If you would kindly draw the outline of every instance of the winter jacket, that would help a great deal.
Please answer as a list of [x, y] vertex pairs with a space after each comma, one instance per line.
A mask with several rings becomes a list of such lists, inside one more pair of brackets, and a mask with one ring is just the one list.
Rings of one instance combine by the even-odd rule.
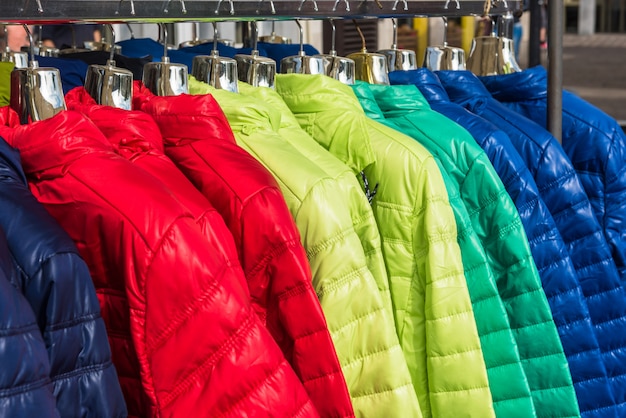
[[0, 62], [0, 107], [6, 106], [10, 104], [10, 84], [11, 74], [15, 66], [15, 64], [11, 62]]
[[4, 231], [0, 230], [0, 362], [1, 366], [0, 375], [0, 418], [29, 417], [56, 418], [60, 417], [53, 392], [53, 387], [50, 377], [50, 366], [45, 345], [34, 314], [29, 304], [16, 285], [19, 280], [17, 267], [13, 264]]
[[614, 401], [585, 299], [568, 251], [553, 218], [539, 193], [537, 186], [531, 174], [506, 134], [488, 121], [451, 102], [436, 75], [426, 68], [413, 71], [390, 73], [392, 83], [416, 85], [435, 110], [466, 128], [486, 153], [515, 204], [527, 235], [531, 250], [542, 281], [568, 362], [582, 415], [602, 417], [615, 416]]
[[[377, 284], [370, 272], [349, 212], [349, 201], [342, 195], [338, 183], [281, 138], [278, 129], [282, 115], [276, 107], [266, 105], [257, 99], [222, 90], [211, 89], [207, 84], [191, 80], [190, 92], [204, 93], [211, 92], [224, 112], [239, 144], [267, 167], [279, 184], [286, 202], [300, 232], [312, 271], [312, 281], [325, 313], [346, 381], [350, 383], [349, 389], [356, 415], [364, 417], [389, 415], [419, 416], [419, 407], [411, 382], [410, 375], [396, 336], [393, 318], [385, 309]], [[376, 341], [367, 337], [376, 329]]]
[[[466, 130], [445, 117], [432, 111], [419, 91], [415, 86], [396, 86], [382, 87], [372, 86], [368, 106], [381, 121], [413, 137], [426, 147], [439, 161], [444, 171], [449, 174], [470, 214], [471, 225], [480, 238], [479, 245], [483, 246], [508, 312], [508, 317], [516, 336], [525, 373], [529, 378], [530, 389], [534, 399], [545, 399], [546, 403], [556, 405], [551, 410], [554, 414], [568, 415], [576, 403], [570, 375], [556, 328], [530, 250], [527, 238], [516, 209], [487, 157]], [[546, 397], [547, 392], [551, 394], [552, 399]], [[537, 340], [542, 340], [542, 345], [537, 344]]]
[[[51, 378], [53, 383], [57, 407], [62, 416], [81, 417], [124, 417], [127, 413], [117, 374], [111, 359], [111, 352], [95, 289], [88, 268], [71, 239], [29, 191], [17, 152], [4, 141], [0, 142], [0, 227], [5, 231], [11, 257], [19, 273], [14, 284], [23, 292], [33, 311], [48, 351]], [[13, 112], [4, 112], [16, 116]]]
[[389, 286], [389, 281], [383, 256], [381, 239], [373, 212], [366, 193], [369, 189], [356, 178], [349, 167], [325, 149], [301, 128], [296, 119], [282, 99], [273, 89], [262, 87], [253, 87], [246, 83], [239, 83], [239, 92], [243, 95], [252, 97], [262, 101], [280, 112], [281, 116], [278, 131], [282, 139], [288, 142], [308, 159], [312, 161], [328, 175], [335, 179], [340, 193], [347, 197], [345, 201], [352, 219], [352, 224], [358, 236], [365, 254], [367, 267], [374, 278], [381, 293], [384, 305], [390, 318], [394, 318]]
[[[249, 296], [241, 270], [229, 262], [218, 236], [211, 242], [201, 233], [192, 214], [154, 177], [113, 152], [112, 147], [92, 123], [79, 113], [67, 111], [45, 120], [16, 128], [11, 139], [22, 155], [24, 168], [35, 196], [70, 234], [90, 267], [96, 287], [100, 290], [105, 321], [113, 338], [114, 360], [122, 377], [130, 412], [138, 416], [293, 416], [317, 416], [305, 391], [282, 354], [249, 305]], [[135, 390], [140, 374], [142, 391]]]
[[[563, 91], [562, 132], [562, 146], [577, 172], [592, 205], [595, 214], [603, 230], [621, 277], [623, 284], [626, 280], [626, 136], [616, 120], [586, 101], [569, 92]], [[538, 66], [508, 76], [482, 77], [481, 80], [494, 97], [508, 107], [524, 115], [545, 127], [547, 126], [547, 75], [544, 67]]]
[[589, 201], [571, 163], [554, 137], [543, 128], [494, 100], [476, 76], [468, 72], [443, 71], [437, 74], [453, 102], [461, 104], [471, 111], [491, 121], [506, 133], [529, 169], [538, 187], [540, 194], [553, 217], [570, 254], [585, 296], [616, 402], [619, 407], [618, 416], [625, 416], [626, 386], [626, 294], [620, 283], [619, 276], [600, 226], [594, 215]]
[[[284, 282], [257, 283], [249, 288], [254, 306], [267, 327], [300, 378], [306, 377], [307, 369], [333, 374], [340, 370], [334, 347], [315, 293], [310, 284], [310, 280], [298, 282], [299, 276], [285, 276], [276, 277]], [[152, 118], [144, 112], [117, 109], [91, 105], [79, 105], [111, 142], [119, 153], [163, 182], [192, 213], [208, 238], [217, 234], [223, 244], [230, 263], [239, 264], [234, 241], [222, 218], [203, 195], [191, 183], [164, 153], [163, 140], [158, 127]], [[309, 391], [311, 398], [321, 400], [316, 406], [320, 412], [325, 408], [335, 413], [340, 405], [332, 405], [325, 390], [317, 393], [313, 390]], [[71, 97], [66, 97], [69, 108], [81, 103], [90, 103], [90, 98], [84, 89], [74, 89]], [[346, 391], [344, 400], [343, 407], [351, 411], [350, 402]]]
[[421, 408], [424, 416], [476, 416], [485, 417], [494, 415], [484, 364], [456, 236], [456, 227], [439, 169], [430, 154], [412, 139], [366, 117], [350, 87], [328, 77], [286, 74], [277, 76], [277, 89], [304, 129], [322, 145], [352, 168], [356, 177], [363, 170], [372, 188], [378, 187], [372, 203], [381, 235], [396, 316], [396, 324]]

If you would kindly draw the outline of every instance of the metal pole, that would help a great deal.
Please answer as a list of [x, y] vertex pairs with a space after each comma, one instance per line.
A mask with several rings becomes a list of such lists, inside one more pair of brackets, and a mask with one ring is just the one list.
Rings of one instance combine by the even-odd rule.
[[548, 77], [548, 95], [547, 106], [548, 104], [547, 125], [548, 129], [560, 143], [562, 139], [562, 98], [563, 76], [563, 49], [564, 11], [563, 0], [549, 0], [548, 7], [549, 14], [548, 33], [548, 56], [549, 60]]
[[529, 8], [530, 16], [528, 51], [528, 66], [533, 67], [541, 64], [540, 47], [541, 12], [541, 5], [539, 4], [539, 0], [530, 0]]

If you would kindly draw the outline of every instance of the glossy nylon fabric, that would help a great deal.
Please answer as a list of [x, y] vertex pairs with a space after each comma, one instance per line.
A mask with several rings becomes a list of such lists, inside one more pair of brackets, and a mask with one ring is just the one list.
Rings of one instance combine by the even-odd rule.
[[[588, 196], [597, 219], [600, 223], [621, 277], [622, 283], [626, 283], [626, 136], [616, 120], [588, 102], [565, 90], [562, 99], [562, 146], [573, 165]], [[538, 66], [523, 71], [505, 76], [485, 77], [480, 78], [493, 97], [508, 107], [538, 123], [545, 128], [547, 124], [547, 73], [543, 67]]]
[[427, 417], [472, 415], [485, 417], [493, 415], [492, 401], [485, 376], [485, 369], [456, 236], [456, 226], [441, 174], [432, 156], [411, 138], [367, 118], [351, 88], [327, 76], [277, 75], [276, 88], [303, 128], [324, 147], [351, 167], [356, 177], [363, 170], [373, 187], [378, 184], [373, 207], [381, 235], [396, 316], [396, 325], [423, 415]]
[[[0, 230], [0, 361], [2, 367], [0, 374], [0, 418], [29, 417], [56, 418], [61, 416], [57, 409], [50, 374], [50, 366], [45, 345], [34, 314], [28, 302], [17, 287], [19, 274], [12, 260], [4, 232]], [[5, 145], [4, 140], [0, 138], [0, 143]]]
[[89, 120], [77, 112], [67, 111], [45, 120], [15, 128], [11, 139], [22, 155], [24, 168], [34, 194], [74, 239], [91, 270], [96, 287], [118, 297], [107, 301], [105, 318], [111, 334], [128, 338], [127, 348], [135, 351], [119, 353], [120, 369], [140, 372], [144, 399], [128, 399], [130, 411], [138, 416], [245, 416], [249, 415], [318, 416], [302, 385], [249, 304], [249, 294], [240, 269], [228, 263], [218, 236], [212, 243], [201, 233], [194, 218], [157, 179], [113, 152], [112, 146]]
[[277, 107], [269, 106], [255, 98], [210, 88], [207, 84], [191, 80], [190, 92], [211, 93], [224, 111], [238, 143], [266, 166], [276, 179], [299, 229], [312, 271], [312, 281], [325, 313], [350, 394], [356, 415], [363, 417], [384, 415], [421, 417], [406, 363], [394, 331], [393, 318], [387, 312], [376, 282], [367, 266], [366, 258], [349, 212], [350, 203], [337, 182], [282, 138], [278, 131], [282, 114]]
[[[349, 416], [352, 410], [345, 386], [331, 387], [335, 380], [327, 382], [318, 375], [322, 373], [331, 375], [341, 373], [339, 364], [323, 313], [309, 280], [305, 281], [297, 275], [289, 276], [277, 276], [282, 282], [249, 283], [252, 304], [300, 379], [304, 381], [311, 399], [317, 399], [316, 406], [320, 413], [325, 410], [328, 416]], [[96, 105], [84, 89], [75, 89], [66, 96], [68, 107], [82, 110], [107, 137], [118, 153], [153, 175], [166, 185], [183, 205], [191, 211], [204, 234], [210, 240], [217, 234], [223, 246], [230, 264], [239, 265], [234, 239], [217, 211], [164, 153], [162, 136], [157, 125], [148, 114], [138, 111], [129, 111]], [[320, 383], [316, 386], [308, 385], [306, 379], [310, 374], [316, 376]], [[334, 399], [344, 402], [333, 403], [328, 391], [337, 392]], [[346, 397], [341, 398], [342, 389]]]
[[[367, 267], [374, 278], [381, 293], [383, 305], [387, 311], [388, 318], [393, 318], [393, 310], [391, 300], [388, 277], [382, 251], [382, 243], [372, 208], [365, 194], [365, 185], [355, 178], [354, 174], [348, 166], [325, 149], [301, 128], [296, 119], [282, 99], [273, 89], [261, 87], [253, 87], [245, 83], [240, 83], [239, 90], [242, 95], [253, 97], [280, 112], [280, 125], [277, 130], [282, 139], [288, 142], [295, 148], [337, 182], [337, 186], [344, 198], [344, 202], [350, 213], [352, 224], [358, 236], [365, 254]], [[390, 326], [396, 332], [395, 324]]]
[[105, 325], [101, 315], [99, 302], [88, 268], [71, 239], [29, 191], [18, 153], [4, 141], [0, 141], [0, 219], [0, 227], [4, 230], [12, 259], [19, 273], [14, 284], [21, 289], [26, 299], [30, 304], [45, 342], [50, 364], [50, 377], [53, 384], [57, 407], [61, 416], [84, 417], [126, 417], [127, 410], [112, 359]]
[[[531, 317], [527, 307], [531, 303], [543, 308], [543, 319], [551, 315], [543, 297], [530, 260], [527, 247], [517, 245], [516, 239], [525, 239], [513, 207], [501, 190], [502, 186], [485, 162], [485, 157], [472, 146], [474, 140], [458, 126], [438, 113], [433, 112], [415, 86], [377, 86], [360, 83], [352, 87], [368, 116], [412, 137], [432, 153], [440, 166], [455, 216], [464, 268], [487, 370], [496, 416], [534, 416], [535, 412], [527, 379], [519, 355], [518, 342], [523, 349], [528, 346], [529, 340], [511, 324], [519, 325], [523, 323], [533, 331], [537, 325], [537, 320]], [[505, 273], [518, 264], [526, 266], [530, 274], [519, 274], [517, 267], [509, 274]], [[543, 323], [536, 332], [550, 335], [549, 323]], [[546, 365], [542, 362], [529, 369], [530, 373]], [[497, 289], [502, 289], [503, 296], [510, 295], [503, 302]], [[493, 238], [506, 236], [507, 242]], [[543, 352], [546, 347], [537, 347]], [[502, 234], [504, 230], [514, 232]]]
[[626, 388], [624, 370], [626, 363], [626, 293], [621, 285], [618, 272], [599, 224], [575, 170], [565, 153], [554, 137], [543, 128], [527, 118], [504, 106], [492, 97], [477, 77], [470, 72], [438, 72], [437, 74], [452, 100], [492, 122], [506, 133], [531, 173], [538, 187], [540, 194], [551, 213], [566, 245], [577, 273], [581, 287], [585, 296], [614, 396], [619, 416], [625, 416]]
[[586, 302], [572, 262], [565, 244], [528, 168], [506, 134], [491, 123], [456, 104], [452, 103], [436, 75], [426, 68], [412, 71], [390, 73], [390, 80], [394, 83], [415, 85], [429, 102], [431, 108], [458, 123], [470, 132], [478, 144], [486, 153], [515, 204], [527, 235], [531, 250], [541, 278], [568, 362], [581, 413], [585, 417], [606, 417], [615, 416], [614, 401]]

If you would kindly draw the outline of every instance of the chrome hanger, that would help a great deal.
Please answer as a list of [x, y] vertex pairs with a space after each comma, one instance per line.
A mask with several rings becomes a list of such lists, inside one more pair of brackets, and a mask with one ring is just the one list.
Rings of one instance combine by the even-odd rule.
[[223, 57], [219, 56], [218, 45], [218, 36], [217, 23], [212, 21], [214, 32], [213, 49], [211, 55], [199, 55], [194, 57], [192, 65], [192, 74], [197, 80], [205, 82], [218, 89], [222, 89], [237, 93], [238, 91], [238, 83], [237, 61], [231, 58]]
[[297, 55], [285, 57], [281, 61], [281, 73], [315, 74], [325, 74], [324, 62], [323, 58], [316, 56], [307, 56], [304, 51], [303, 40], [304, 35], [302, 25], [297, 18], [295, 21], [299, 29], [299, 43], [300, 49]]
[[[133, 75], [129, 70], [117, 67], [114, 58], [114, 48], [110, 47], [110, 57], [105, 65], [90, 65], [88, 68], [85, 81], [85, 89], [98, 104], [111, 106], [127, 110], [131, 110], [132, 106], [132, 97]], [[108, 24], [111, 35], [111, 45], [115, 44], [115, 34], [112, 25]]]
[[349, 58], [338, 56], [335, 47], [336, 28], [334, 23], [334, 19], [329, 19], [332, 28], [331, 37], [331, 48], [328, 54], [321, 54], [315, 55], [321, 57], [324, 61], [325, 71], [326, 75], [340, 81], [345, 84], [351, 85], [354, 84], [355, 78], [355, 61]]
[[28, 25], [23, 25], [29, 38], [30, 48], [30, 61], [28, 67], [12, 70], [11, 77], [10, 107], [18, 113], [21, 124], [47, 119], [66, 109], [60, 74], [59, 70], [55, 68], [40, 67], [35, 59], [33, 37]]
[[[188, 93], [188, 75], [187, 66], [182, 64], [172, 63], [167, 55], [168, 48], [166, 43], [163, 43], [164, 52], [160, 62], [151, 62], [144, 65], [142, 81], [145, 86], [156, 95], [161, 96], [173, 96]], [[163, 23], [159, 23], [159, 26], [164, 35], [167, 40], [167, 29]]]
[[260, 56], [257, 47], [257, 29], [256, 22], [251, 21], [252, 35], [252, 40], [253, 44], [251, 54], [237, 54], [234, 57], [237, 62], [238, 74], [238, 79], [254, 86], [261, 86], [274, 88], [276, 69], [276, 63], [274, 60]]
[[[23, 51], [11, 51], [7, 41], [6, 50], [1, 53], [0, 60], [4, 62], [11, 62], [15, 64], [15, 68], [24, 68], [28, 67], [28, 53]], [[4, 26], [5, 39], [8, 39], [7, 32], [7, 25]]]
[[463, 49], [455, 47], [449, 46], [447, 42], [448, 20], [446, 16], [442, 17], [444, 23], [443, 40], [442, 45], [436, 46], [430, 46], [426, 48], [423, 66], [433, 71], [442, 70], [465, 70], [466, 66], [465, 53]]
[[397, 49], [397, 24], [395, 18], [391, 18], [393, 27], [393, 38], [391, 48], [377, 51], [377, 52], [386, 56], [389, 70], [391, 71], [398, 70], [412, 70], [417, 68], [415, 51], [406, 49]]

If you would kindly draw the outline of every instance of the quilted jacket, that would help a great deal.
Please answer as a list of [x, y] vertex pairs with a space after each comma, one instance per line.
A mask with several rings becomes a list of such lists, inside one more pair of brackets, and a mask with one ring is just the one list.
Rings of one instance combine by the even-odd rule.
[[96, 287], [100, 292], [104, 319], [115, 341], [111, 343], [119, 373], [126, 378], [126, 395], [139, 395], [130, 385], [141, 375], [142, 395], [128, 399], [130, 413], [140, 416], [295, 416], [318, 416], [304, 389], [277, 346], [250, 306], [247, 288], [239, 267], [230, 263], [217, 236], [211, 243], [200, 231], [193, 216], [156, 178], [113, 152], [112, 146], [89, 120], [77, 112], [67, 111], [45, 120], [15, 128], [12, 143], [21, 153], [24, 167], [32, 192], [73, 238], [90, 268]]
[[395, 416], [419, 416], [419, 408], [406, 363], [395, 334], [393, 318], [385, 308], [377, 284], [370, 272], [349, 212], [349, 202], [336, 181], [285, 141], [278, 132], [282, 114], [277, 107], [269, 106], [253, 97], [242, 97], [235, 93], [210, 88], [206, 83], [191, 81], [190, 92], [206, 93], [210, 90], [224, 111], [238, 143], [266, 166], [277, 180], [300, 233], [312, 270], [312, 282], [325, 312], [357, 415], [362, 417], [390, 415]]
[[18, 280], [18, 272], [12, 261], [4, 231], [0, 230], [0, 363], [2, 367], [0, 371], [0, 418], [29, 417], [56, 418], [60, 417], [53, 392], [53, 387], [50, 377], [50, 366], [45, 345], [34, 314], [28, 302], [15, 285]]
[[582, 415], [586, 416], [609, 417], [615, 414], [613, 398], [586, 302], [570, 257], [562, 238], [529, 170], [505, 133], [486, 120], [451, 102], [436, 75], [426, 68], [413, 71], [390, 73], [392, 83], [416, 85], [435, 110], [466, 128], [486, 153], [516, 206], [529, 241], [530, 247], [542, 281], [568, 362]]
[[[301, 321], [307, 310], [316, 309], [315, 317], [323, 316], [319, 303], [312, 293], [310, 268], [298, 231], [275, 179], [254, 157], [236, 144], [233, 133], [223, 112], [213, 97], [209, 95], [166, 97], [154, 96], [142, 86], [137, 90], [136, 105], [154, 118], [162, 132], [166, 153], [209, 200], [223, 217], [234, 238], [243, 269], [251, 289], [277, 285], [273, 293], [278, 294], [281, 306], [279, 312], [267, 312], [267, 321], [273, 321], [270, 315], [280, 315], [283, 321]], [[297, 372], [323, 415], [352, 415], [346, 383], [335, 352], [330, 347], [331, 341], [326, 322], [312, 320], [307, 327], [291, 325], [301, 329], [297, 337], [300, 343], [291, 355], [297, 363]], [[311, 364], [303, 355], [315, 350], [316, 343], [320, 350], [318, 359]], [[298, 292], [302, 292], [300, 303], [287, 305], [286, 301]]]
[[525, 373], [528, 377], [534, 404], [550, 405], [550, 413], [560, 417], [577, 413], [575, 395], [572, 385], [572, 381], [557, 330], [529, 246], [528, 239], [515, 206], [486, 155], [467, 131], [444, 116], [432, 111], [416, 86], [406, 86], [370, 87], [386, 123], [408, 134], [419, 141], [439, 160], [442, 167], [453, 179], [470, 214], [471, 224], [478, 235], [493, 269], [496, 281], [509, 315], [509, 320], [516, 336]]
[[364, 251], [368, 269], [374, 278], [383, 298], [383, 303], [390, 318], [394, 318], [389, 287], [389, 281], [383, 256], [381, 239], [373, 212], [366, 193], [365, 185], [355, 178], [354, 174], [348, 166], [325, 149], [301, 128], [296, 119], [282, 99], [273, 89], [262, 87], [253, 87], [245, 83], [240, 83], [239, 90], [240, 94], [252, 97], [262, 101], [280, 112], [280, 125], [277, 130], [283, 140], [288, 142], [295, 148], [337, 182], [337, 186], [343, 195], [348, 197], [345, 202], [349, 210], [353, 226], [358, 236]]
[[[616, 120], [586, 101], [564, 90], [562, 99], [563, 103], [562, 124], [562, 146], [576, 170], [611, 249], [613, 258], [620, 272], [622, 283], [626, 283], [626, 136]], [[537, 66], [518, 73], [505, 76], [482, 77], [481, 81], [498, 101], [526, 116], [543, 126], [547, 127], [547, 74], [543, 67]]]
[[82, 417], [121, 417], [127, 414], [126, 407], [116, 372], [111, 359], [111, 352], [95, 289], [88, 268], [71, 239], [29, 191], [17, 152], [4, 141], [0, 141], [0, 227], [5, 231], [11, 257], [19, 273], [14, 284], [20, 289], [30, 304], [45, 342], [50, 364], [50, 377], [53, 383], [57, 407], [61, 416]]
[[520, 115], [493, 99], [477, 77], [468, 72], [445, 71], [437, 73], [451, 99], [494, 123], [506, 133], [529, 169], [568, 249], [585, 296], [616, 402], [619, 407], [617, 416], [625, 416], [626, 385], [626, 295], [600, 226], [594, 215], [593, 210], [574, 168], [555, 138], [544, 129], [527, 118]]
[[[107, 137], [119, 153], [163, 182], [192, 213], [207, 237], [218, 236], [231, 263], [239, 264], [234, 241], [222, 218], [203, 195], [191, 183], [164, 153], [163, 142], [158, 126], [150, 116], [140, 111], [127, 111], [104, 106], [79, 105], [92, 102], [84, 89], [75, 89], [66, 98], [69, 107], [80, 107]], [[333, 374], [340, 370], [334, 347], [316, 295], [308, 281], [303, 281], [299, 275], [285, 276], [276, 276], [284, 282], [251, 283], [250, 290], [253, 305], [288, 359], [301, 379], [309, 374], [322, 372]], [[337, 412], [343, 408], [351, 412], [350, 402], [346, 391], [344, 399], [337, 395], [335, 399], [342, 400], [344, 405], [331, 404], [327, 392], [313, 386], [308, 392], [312, 399], [317, 399], [316, 406], [320, 412], [328, 409], [329, 415], [345, 416]], [[341, 387], [331, 388], [340, 391]]]
[[494, 416], [492, 401], [486, 377], [485, 367], [456, 237], [456, 227], [439, 169], [430, 154], [412, 139], [366, 117], [350, 87], [328, 77], [287, 74], [277, 76], [277, 90], [308, 133], [332, 153], [350, 166], [356, 176], [363, 170], [373, 187], [378, 184], [373, 201], [373, 208], [381, 234], [385, 259], [391, 281], [391, 289], [400, 341], [412, 375], [414, 387], [424, 416]]

